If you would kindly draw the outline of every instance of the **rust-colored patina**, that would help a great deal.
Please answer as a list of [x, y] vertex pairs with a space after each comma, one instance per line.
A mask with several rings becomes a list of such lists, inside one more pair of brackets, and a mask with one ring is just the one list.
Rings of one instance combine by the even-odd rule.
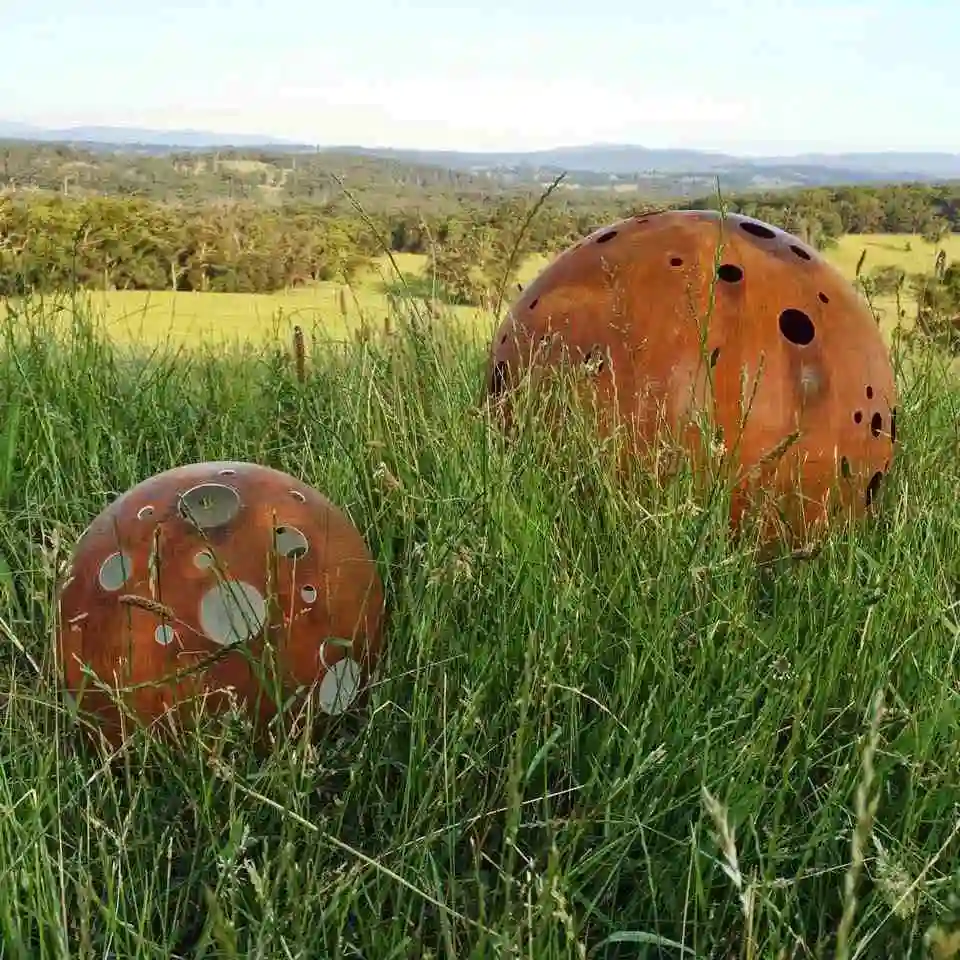
[[[535, 385], [562, 362], [579, 365], [604, 422], [615, 420], [632, 430], [634, 455], [647, 453], [668, 434], [697, 462], [721, 463], [733, 476], [732, 522], [738, 527], [751, 504], [758, 510], [762, 537], [777, 531], [789, 540], [803, 539], [842, 508], [857, 516], [870, 505], [894, 455], [897, 394], [890, 358], [871, 311], [851, 283], [811, 247], [780, 229], [746, 217], [704, 210], [663, 212], [625, 219], [595, 232], [557, 257], [518, 297], [494, 338], [488, 372], [488, 389], [509, 424], [512, 389], [525, 380]], [[706, 414], [714, 434], [707, 444], [697, 414]]]
[[[131, 729], [128, 714], [149, 725], [173, 707], [202, 701], [205, 712], [222, 711], [233, 701], [243, 704], [258, 725], [277, 714], [277, 700], [308, 688], [322, 712], [338, 714], [352, 703], [374, 668], [380, 652], [383, 609], [383, 586], [366, 544], [357, 529], [336, 506], [316, 490], [283, 472], [244, 462], [209, 462], [182, 466], [144, 480], [107, 507], [83, 534], [74, 553], [71, 571], [60, 592], [60, 655], [66, 691], [93, 715], [111, 744]], [[87, 669], [126, 703], [123, 720], [111, 693], [97, 689], [97, 681], [84, 675]]]

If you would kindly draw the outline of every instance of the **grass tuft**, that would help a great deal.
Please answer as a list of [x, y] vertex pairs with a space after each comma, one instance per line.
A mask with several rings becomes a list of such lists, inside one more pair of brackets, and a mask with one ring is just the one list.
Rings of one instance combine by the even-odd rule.
[[[613, 483], [614, 455], [573, 422], [560, 446], [535, 429], [505, 443], [481, 402], [486, 346], [459, 327], [414, 325], [392, 317], [389, 333], [327, 344], [316, 337], [258, 347], [139, 350], [102, 338], [80, 305], [22, 302], [0, 333], [0, 887], [0, 954], [29, 957], [625, 958], [958, 956], [960, 769], [957, 758], [960, 622], [960, 388], [932, 352], [900, 360], [899, 454], [876, 520], [836, 534], [808, 561], [765, 564], [727, 535], [722, 498], [703, 502], [688, 475], [659, 484], [641, 476]], [[81, 746], [77, 721], [57, 694], [53, 652], [54, 583], [79, 533], [110, 499], [146, 477], [187, 461], [252, 460], [296, 474], [338, 502], [364, 533], [382, 569], [389, 612], [388, 655], [367, 712], [333, 722], [322, 740], [305, 731], [258, 756], [239, 712], [166, 744], [137, 734], [113, 767]]]

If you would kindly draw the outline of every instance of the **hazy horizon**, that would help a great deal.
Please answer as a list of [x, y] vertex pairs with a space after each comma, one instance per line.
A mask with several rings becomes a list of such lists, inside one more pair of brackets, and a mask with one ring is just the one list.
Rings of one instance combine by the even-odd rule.
[[311, 144], [468, 151], [522, 151], [586, 145], [640, 145], [650, 148], [700, 149], [741, 155], [894, 151], [960, 153], [960, 128], [943, 122], [944, 104], [960, 102], [960, 80], [952, 66], [954, 39], [960, 35], [960, 7], [937, 0], [856, 2], [729, 0], [691, 0], [680, 17], [661, 8], [612, 0], [600, 10], [562, 0], [531, 0], [521, 9], [493, 0], [482, 7], [458, 3], [369, 0], [360, 14], [292, 0], [277, 18], [262, 0], [172, 0], [148, 5], [138, 0], [96, 0], [81, 8], [62, 0], [50, 0], [41, 11], [26, 6], [8, 11], [0, 83], [4, 120], [45, 127], [116, 126], [258, 135]]
[[[909, 146], [896, 148], [836, 149], [771, 149], [766, 151], [735, 149], [724, 150], [694, 146], [677, 147], [669, 144], [657, 147], [642, 143], [598, 142], [574, 143], [549, 143], [539, 147], [518, 148], [510, 146], [491, 148], [472, 149], [453, 146], [433, 147], [415, 144], [399, 147], [394, 143], [380, 142], [317, 144], [309, 140], [299, 141], [274, 135], [263, 134], [263, 140], [256, 146], [287, 145], [325, 149], [338, 148], [377, 151], [405, 150], [427, 153], [494, 155], [509, 153], [531, 153], [570, 150], [610, 150], [625, 149], [690, 150], [704, 154], [733, 155], [748, 160], [774, 156], [827, 156], [857, 153], [882, 155], [899, 153], [960, 156], [960, 150], [919, 150]], [[20, 124], [42, 130], [63, 132], [99, 130], [126, 132], [143, 130], [167, 136], [177, 133], [194, 135], [200, 137], [207, 135], [221, 137], [233, 135], [246, 138], [260, 137], [260, 130], [212, 130], [203, 128], [170, 126], [155, 127], [138, 124], [98, 124], [79, 122], [60, 125], [44, 124], [33, 121], [0, 117], [0, 132], [6, 122]]]

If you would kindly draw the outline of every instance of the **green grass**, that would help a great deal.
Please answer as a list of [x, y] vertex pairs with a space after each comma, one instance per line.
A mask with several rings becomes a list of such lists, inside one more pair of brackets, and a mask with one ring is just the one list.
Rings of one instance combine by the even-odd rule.
[[[119, 341], [153, 344], [170, 343], [192, 346], [200, 343], [241, 342], [263, 345], [290, 334], [294, 324], [335, 337], [346, 337], [364, 321], [378, 328], [391, 310], [387, 289], [397, 287], [395, 271], [386, 256], [378, 258], [370, 269], [363, 271], [350, 286], [335, 282], [321, 282], [314, 286], [276, 294], [242, 294], [118, 291], [91, 293], [90, 306], [103, 330]], [[929, 244], [917, 235], [847, 235], [826, 256], [852, 281], [861, 252], [867, 250], [866, 271], [880, 265], [899, 265], [912, 272], [932, 272], [937, 249], [946, 248], [949, 259], [960, 259], [960, 235], [951, 235], [938, 245]], [[421, 254], [394, 254], [396, 264], [406, 276], [429, 278], [429, 258]], [[445, 311], [464, 325], [486, 330], [493, 320], [481, 310], [471, 307], [454, 307]], [[893, 298], [881, 298], [874, 304], [886, 333], [895, 325], [896, 309]], [[537, 254], [523, 263], [518, 280], [526, 285], [550, 259]], [[912, 303], [905, 301], [909, 323]]]
[[960, 260], [960, 234], [952, 233], [936, 244], [929, 243], [919, 235], [901, 234], [852, 234], [841, 237], [836, 247], [826, 253], [827, 257], [847, 276], [852, 278], [855, 274], [856, 266], [862, 252], [866, 249], [865, 271], [880, 266], [898, 266], [909, 272], [932, 272], [937, 252], [941, 249], [945, 249], [948, 260]]
[[[900, 234], [885, 234], [847, 235], [839, 239], [836, 247], [827, 252], [827, 257], [843, 274], [851, 279], [855, 278], [858, 261], [864, 253], [863, 272], [866, 276], [877, 267], [892, 266], [899, 267], [909, 274], [920, 273], [932, 274], [939, 249], [946, 252], [948, 261], [960, 260], [960, 234], [952, 233], [936, 244], [930, 243], [918, 235]], [[889, 333], [897, 323], [897, 304], [895, 296], [879, 296], [873, 300], [872, 306], [879, 319], [884, 332]], [[900, 305], [906, 314], [902, 324], [909, 329], [913, 324], [916, 303], [912, 296], [905, 292]]]
[[[331, 281], [274, 294], [245, 294], [157, 291], [95, 291], [83, 295], [85, 311], [95, 319], [99, 329], [119, 342], [156, 345], [241, 344], [265, 345], [289, 337], [295, 325], [330, 338], [348, 338], [365, 323], [378, 330], [393, 309], [387, 287], [398, 287], [396, 273], [386, 256], [381, 258], [348, 285]], [[475, 307], [446, 308], [446, 317], [475, 328], [491, 321], [490, 317]], [[393, 258], [402, 273], [415, 277], [423, 273], [428, 258], [401, 253]]]
[[[0, 948], [3, 957], [527, 958], [922, 957], [927, 930], [949, 930], [959, 901], [960, 533], [958, 442], [960, 390], [930, 355], [918, 355], [901, 381], [900, 452], [875, 521], [835, 534], [813, 560], [765, 565], [727, 535], [722, 500], [703, 512], [684, 478], [659, 488], [641, 477], [615, 486], [602, 453], [576, 430], [560, 450], [535, 430], [508, 446], [477, 410], [486, 345], [453, 334], [416, 334], [405, 328], [388, 342], [315, 346], [301, 385], [280, 347], [137, 355], [76, 321], [67, 329], [35, 308], [9, 322], [0, 362]], [[52, 650], [54, 581], [75, 538], [112, 497], [152, 474], [188, 461], [237, 458], [279, 467], [307, 480], [341, 504], [366, 536], [387, 584], [388, 658], [368, 709], [256, 755], [240, 717], [185, 737], [176, 749], [138, 733], [115, 768], [82, 747], [58, 695]]]

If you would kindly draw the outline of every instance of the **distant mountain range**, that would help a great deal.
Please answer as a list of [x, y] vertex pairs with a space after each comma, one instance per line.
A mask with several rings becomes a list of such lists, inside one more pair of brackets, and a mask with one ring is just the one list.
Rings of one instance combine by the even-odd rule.
[[761, 174], [775, 175], [785, 170], [833, 171], [858, 178], [866, 176], [892, 178], [949, 179], [960, 178], [960, 154], [911, 152], [846, 153], [840, 154], [805, 154], [790, 156], [746, 157], [702, 150], [684, 149], [655, 149], [634, 145], [598, 145], [560, 147], [541, 151], [480, 153], [343, 146], [335, 148], [343, 152], [372, 155], [412, 162], [470, 170], [534, 168], [581, 171], [618, 176], [633, 174], [723, 173], [750, 167]]
[[480, 174], [515, 183], [548, 181], [561, 172], [567, 172], [566, 186], [596, 188], [654, 182], [660, 180], [687, 184], [688, 188], [717, 176], [728, 188], [749, 189], [876, 182], [937, 181], [960, 179], [960, 154], [923, 152], [810, 153], [793, 156], [748, 157], [690, 149], [651, 149], [640, 146], [609, 144], [565, 146], [539, 151], [475, 152], [384, 148], [343, 145], [323, 147], [252, 134], [220, 134], [199, 130], [164, 130], [103, 126], [78, 126], [65, 129], [50, 129], [0, 120], [0, 139], [69, 144], [94, 149], [160, 154], [176, 150], [198, 151], [216, 149], [258, 150], [272, 154], [314, 152], [371, 157], [411, 164], [434, 166]]
[[0, 139], [19, 140], [89, 146], [156, 148], [152, 152], [169, 151], [175, 149], [202, 150], [233, 147], [246, 148], [266, 147], [274, 150], [292, 147], [299, 149], [315, 149], [260, 135], [234, 134], [219, 134], [207, 131], [187, 129], [171, 130], [110, 126], [77, 126], [60, 129], [54, 129], [0, 120]]

